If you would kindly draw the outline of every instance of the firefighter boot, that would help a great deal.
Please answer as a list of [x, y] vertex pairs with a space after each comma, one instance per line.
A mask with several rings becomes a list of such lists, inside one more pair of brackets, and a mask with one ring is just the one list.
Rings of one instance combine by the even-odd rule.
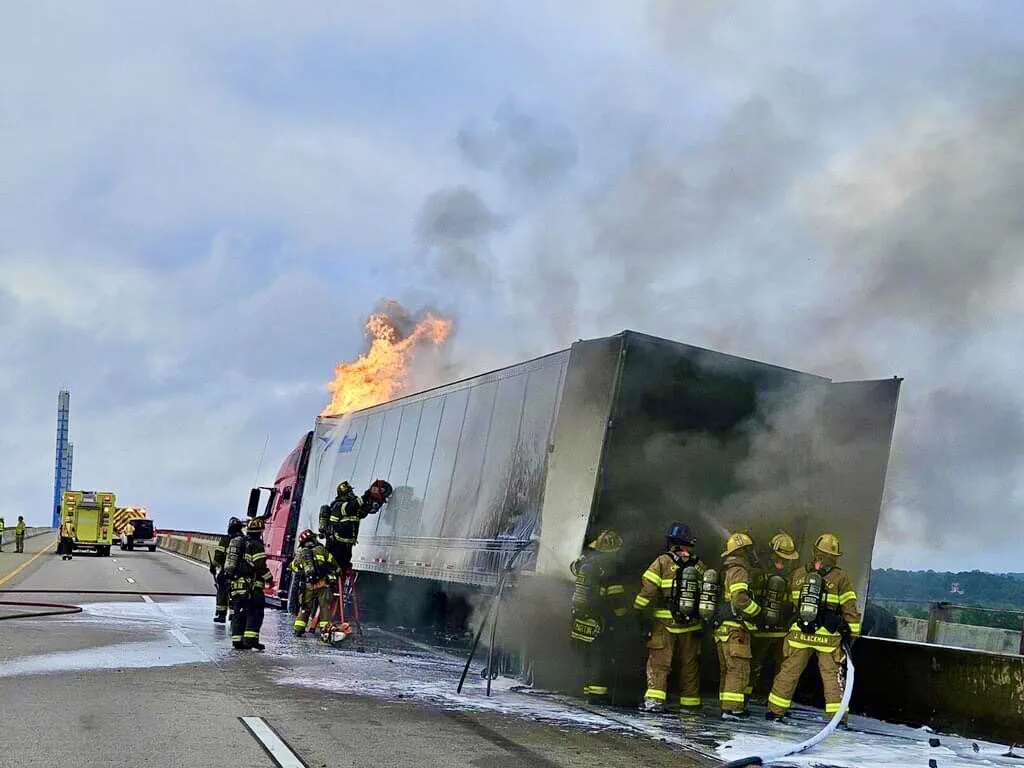
[[651, 698], [646, 698], [639, 708], [641, 712], [656, 714], [664, 713], [666, 710], [666, 706], [665, 702]]
[[741, 721], [749, 719], [750, 715], [750, 711], [745, 709], [740, 711], [722, 710], [721, 713], [721, 719], [724, 721]]

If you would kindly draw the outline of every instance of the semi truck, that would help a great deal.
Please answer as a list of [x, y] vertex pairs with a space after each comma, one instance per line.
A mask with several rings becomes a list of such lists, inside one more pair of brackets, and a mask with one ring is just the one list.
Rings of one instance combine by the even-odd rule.
[[115, 493], [107, 491], [65, 491], [62, 498], [61, 509], [61, 523], [70, 520], [75, 526], [74, 550], [94, 550], [98, 556], [109, 557], [113, 536], [113, 518], [116, 500]]
[[[298, 529], [316, 528], [320, 505], [330, 503], [338, 483], [347, 479], [358, 492], [380, 477], [395, 487], [390, 503], [362, 523], [352, 562], [361, 575], [381, 575], [392, 589], [414, 589], [428, 583], [440, 591], [492, 591], [515, 551], [518, 575], [550, 582], [549, 590], [569, 589], [569, 565], [598, 530], [615, 526], [625, 538], [623, 557], [639, 576], [663, 544], [664, 531], [673, 520], [684, 520], [695, 531], [703, 556], [714, 565], [728, 532], [743, 529], [763, 543], [781, 528], [793, 533], [803, 552], [823, 530], [840, 536], [844, 563], [864, 600], [884, 487], [901, 379], [840, 381], [626, 330], [614, 336], [579, 341], [558, 352], [340, 416], [319, 417], [282, 464], [266, 501], [268, 558], [276, 582], [266, 595], [272, 604], [287, 605], [289, 564]], [[254, 515], [260, 489], [252, 489], [250, 512]]]

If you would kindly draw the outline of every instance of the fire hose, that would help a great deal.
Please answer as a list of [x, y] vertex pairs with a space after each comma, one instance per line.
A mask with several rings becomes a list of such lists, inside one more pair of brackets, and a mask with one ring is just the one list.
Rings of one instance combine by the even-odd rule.
[[[124, 595], [141, 597], [145, 595], [152, 596], [184, 597], [214, 597], [207, 593], [146, 591], [147, 592], [120, 590], [75, 589], [55, 589], [23, 588], [21, 589], [1, 589], [0, 594], [19, 593], [86, 595]], [[0, 605], [20, 608], [39, 609], [31, 612], [7, 613], [0, 615], [0, 621], [7, 620], [76, 614], [84, 611], [81, 606], [68, 604], [30, 601], [14, 601], [0, 600]]]
[[808, 751], [834, 732], [839, 723], [847, 713], [851, 699], [853, 690], [855, 669], [852, 660], [852, 655], [849, 643], [844, 641], [843, 646], [845, 652], [846, 676], [843, 696], [838, 710], [821, 731], [808, 739], [780, 752], [749, 756], [722, 763], [716, 768], [744, 768], [767, 765], [798, 754]]

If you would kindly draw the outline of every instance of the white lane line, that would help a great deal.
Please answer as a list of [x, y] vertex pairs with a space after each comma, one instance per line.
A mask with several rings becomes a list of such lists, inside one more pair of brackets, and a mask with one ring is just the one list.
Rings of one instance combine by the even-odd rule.
[[131, 577], [126, 577], [126, 582], [131, 584], [136, 583], [134, 579]]
[[189, 639], [181, 630], [176, 628], [171, 628], [173, 629], [167, 630], [184, 646], [192, 646], [193, 644]]
[[118, 562], [118, 559], [116, 558], [111, 558], [111, 562]]
[[125, 567], [118, 566], [117, 569], [118, 571], [122, 571], [122, 572], [126, 570]]
[[148, 595], [144, 594], [141, 597], [143, 601], [147, 602], [148, 603], [154, 603], [153, 599]]
[[171, 556], [198, 567], [206, 569], [209, 567], [209, 563], [203, 563], [181, 555], [177, 553], [166, 550], [158, 549], [158, 552]]
[[240, 719], [253, 736], [258, 740], [264, 749], [279, 768], [308, 768], [307, 764], [299, 758], [289, 746], [263, 718], [257, 717], [241, 717]]

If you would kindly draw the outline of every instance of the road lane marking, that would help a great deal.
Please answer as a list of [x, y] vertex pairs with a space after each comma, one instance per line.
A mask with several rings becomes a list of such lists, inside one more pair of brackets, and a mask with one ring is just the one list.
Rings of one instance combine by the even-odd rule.
[[125, 579], [127, 583], [136, 583], [134, 579], [130, 577], [126, 577], [126, 579]]
[[209, 567], [208, 563], [204, 563], [184, 556], [177, 553], [162, 549], [158, 550], [164, 554], [174, 557], [190, 564], [206, 569]]
[[262, 717], [240, 717], [241, 722], [257, 740], [279, 768], [308, 768], [307, 764], [298, 756], [284, 740]]
[[118, 559], [116, 558], [111, 558], [111, 561], [114, 562], [118, 562]]
[[34, 555], [34, 556], [7, 575], [1, 578], [0, 579], [0, 585], [5, 584], [34, 562], [43, 555], [50, 553], [49, 547], [45, 547]]
[[186, 646], [192, 646], [193, 644], [189, 639], [181, 630], [176, 628], [173, 628], [168, 631], [183, 645]]
[[148, 595], [144, 594], [141, 597], [143, 601], [147, 602], [148, 603], [154, 603], [153, 599]]
[[122, 571], [122, 572], [126, 570], [125, 567], [118, 566], [118, 571]]

